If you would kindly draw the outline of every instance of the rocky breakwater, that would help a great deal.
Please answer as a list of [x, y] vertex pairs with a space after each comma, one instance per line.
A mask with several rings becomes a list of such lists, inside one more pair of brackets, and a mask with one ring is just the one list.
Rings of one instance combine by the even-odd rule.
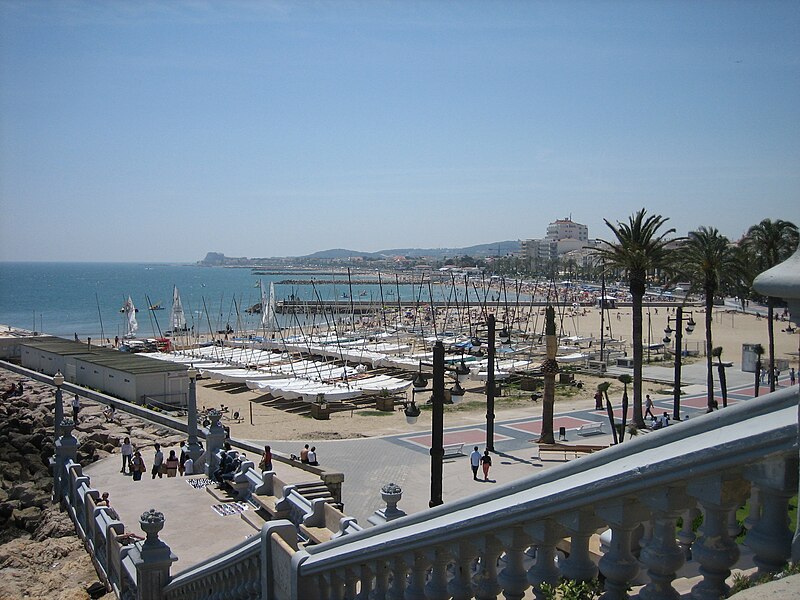
[[[114, 598], [114, 594], [105, 594], [95, 585], [91, 595], [87, 590], [98, 582], [98, 577], [69, 517], [51, 502], [53, 481], [49, 468], [49, 459], [54, 453], [54, 415], [55, 395], [52, 387], [0, 369], [0, 390], [6, 391], [11, 384], [23, 383], [24, 393], [6, 398], [0, 405], [0, 573], [0, 600], [25, 599], [48, 599]], [[176, 445], [182, 437], [172, 431], [143, 423], [118, 410], [114, 422], [106, 423], [101, 406], [83, 400], [79, 426], [72, 432], [78, 440], [78, 461], [84, 466], [118, 451], [121, 440], [128, 436], [140, 449], [159, 441], [165, 446]], [[64, 394], [65, 413], [69, 415], [69, 396]]]

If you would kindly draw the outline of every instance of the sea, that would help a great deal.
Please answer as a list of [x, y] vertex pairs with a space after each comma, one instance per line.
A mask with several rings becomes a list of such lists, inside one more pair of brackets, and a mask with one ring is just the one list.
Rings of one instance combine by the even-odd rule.
[[[348, 302], [351, 297], [356, 301], [392, 305], [398, 301], [424, 303], [429, 300], [462, 301], [468, 294], [472, 301], [486, 297], [486, 292], [473, 287], [453, 286], [445, 279], [433, 284], [396, 284], [393, 274], [381, 274], [382, 285], [378, 285], [378, 274], [353, 274], [351, 278], [344, 272], [257, 271], [247, 268], [208, 267], [191, 264], [133, 263], [0, 262], [0, 324], [70, 338], [77, 334], [81, 340], [90, 337], [96, 341], [122, 337], [126, 331], [126, 319], [121, 309], [129, 295], [137, 310], [138, 338], [161, 337], [168, 327], [174, 285], [179, 290], [188, 325], [200, 333], [224, 330], [229, 324], [235, 331], [259, 329], [260, 315], [249, 314], [244, 310], [260, 302], [260, 279], [267, 290], [274, 281], [276, 300], [294, 298], [313, 303], [332, 301]], [[300, 321], [294, 315], [278, 315], [280, 326], [309, 325], [309, 316]], [[158, 303], [164, 310], [147, 310]]]

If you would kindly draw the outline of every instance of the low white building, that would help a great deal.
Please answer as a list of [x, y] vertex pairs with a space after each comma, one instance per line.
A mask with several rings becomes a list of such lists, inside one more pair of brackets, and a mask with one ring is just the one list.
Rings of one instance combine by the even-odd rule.
[[52, 376], [59, 370], [67, 382], [100, 391], [123, 400], [140, 404], [183, 406], [187, 404], [189, 380], [187, 373], [187, 366], [110, 349], [97, 347], [56, 337], [47, 337], [21, 342], [20, 359], [22, 366]]

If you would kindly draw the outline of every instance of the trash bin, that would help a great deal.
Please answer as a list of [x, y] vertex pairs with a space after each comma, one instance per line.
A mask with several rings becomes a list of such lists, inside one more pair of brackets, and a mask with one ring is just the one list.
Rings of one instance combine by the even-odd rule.
[[566, 441], [566, 427], [562, 426], [563, 427], [559, 427], [559, 441]]

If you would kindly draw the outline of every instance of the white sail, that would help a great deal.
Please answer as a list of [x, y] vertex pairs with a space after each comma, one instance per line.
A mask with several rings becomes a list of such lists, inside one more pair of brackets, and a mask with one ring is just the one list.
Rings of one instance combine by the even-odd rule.
[[135, 334], [138, 329], [138, 324], [135, 316], [136, 310], [134, 305], [130, 296], [129, 295], [123, 307], [124, 313], [127, 319], [126, 332], [125, 337], [135, 337]]
[[176, 285], [173, 290], [173, 300], [170, 318], [170, 328], [174, 331], [184, 331], [186, 328], [186, 321], [180, 296]]
[[269, 294], [268, 298], [263, 285], [263, 281], [260, 280], [262, 312], [261, 323], [263, 330], [272, 331], [276, 330], [276, 309], [275, 311], [276, 305], [274, 283], [270, 282]]

